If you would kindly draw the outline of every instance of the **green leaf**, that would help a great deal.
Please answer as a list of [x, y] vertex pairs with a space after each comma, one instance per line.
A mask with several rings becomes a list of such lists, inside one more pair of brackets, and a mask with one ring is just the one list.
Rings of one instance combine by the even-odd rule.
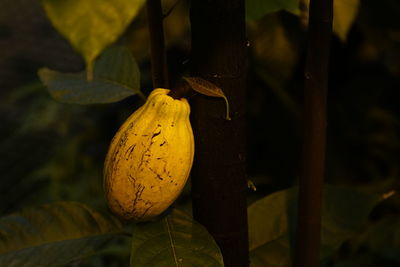
[[[294, 236], [294, 231], [296, 223], [297, 193], [297, 187], [275, 193], [253, 203], [248, 209], [249, 229], [249, 240], [252, 263], [252, 266], [275, 266], [277, 267], [290, 266], [291, 246]], [[321, 259], [330, 255], [344, 242], [359, 232], [362, 227], [368, 221], [368, 216], [372, 209], [382, 198], [376, 195], [370, 195], [356, 191], [350, 188], [335, 186], [325, 186], [324, 195], [324, 201], [322, 211], [322, 232]]]
[[245, 5], [246, 3], [246, 20], [255, 20], [259, 19], [265, 15], [268, 14], [283, 10], [296, 14], [299, 14], [299, 0], [246, 0]]
[[87, 104], [110, 103], [119, 101], [131, 95], [138, 94], [144, 98], [140, 90], [140, 73], [137, 64], [127, 47], [117, 47], [108, 48], [96, 62], [94, 70], [94, 78], [91, 82], [86, 80], [84, 72], [78, 73], [62, 73], [45, 68], [39, 69], [38, 74], [41, 80], [48, 88], [50, 95], [56, 100], [63, 103], [78, 104]]
[[92, 62], [100, 54], [103, 49], [112, 43], [122, 34], [141, 8], [145, 0], [134, 0], [130, 1], [122, 0], [105, 1], [99, 0], [65, 0], [61, 1], [53, 0], [42, 0], [43, 6], [49, 18], [54, 26], [60, 33], [66, 37], [71, 44], [84, 58], [86, 62], [89, 76], [90, 78]]
[[116, 220], [111, 217], [103, 215], [92, 210], [83, 204], [74, 202], [60, 202], [46, 205], [36, 208], [25, 209], [20, 212], [4, 217], [0, 219], [0, 266], [22, 266], [26, 267], [47, 266], [60, 266], [90, 255], [94, 253], [107, 242], [111, 240], [115, 235], [121, 233], [121, 224]]
[[223, 266], [223, 262], [221, 253], [215, 242], [205, 228], [193, 220], [190, 216], [179, 210], [175, 209], [170, 214], [158, 221], [148, 223], [136, 224], [133, 232], [133, 236], [131, 258], [131, 267], [154, 266], [160, 267], [181, 266]]

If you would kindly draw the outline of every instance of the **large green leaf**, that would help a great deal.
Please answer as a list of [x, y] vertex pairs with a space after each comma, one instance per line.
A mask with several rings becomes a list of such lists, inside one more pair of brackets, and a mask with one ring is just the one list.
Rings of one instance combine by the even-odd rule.
[[299, 0], [246, 0], [245, 5], [246, 3], [246, 19], [250, 20], [254, 20], [259, 19], [265, 15], [271, 13], [276, 12], [281, 10], [285, 10], [295, 14], [299, 14]]
[[131, 267], [154, 266], [160, 267], [183, 266], [203, 266], [212, 267], [223, 266], [223, 262], [220, 250], [206, 229], [182, 211], [175, 209], [170, 214], [158, 221], [136, 225], [133, 232], [133, 236], [131, 258]]
[[136, 62], [127, 47], [116, 46], [106, 50], [96, 62], [94, 70], [94, 78], [91, 82], [85, 79], [85, 72], [77, 73], [62, 73], [45, 68], [40, 69], [38, 73], [41, 80], [48, 88], [49, 92], [53, 98], [62, 103], [84, 104], [110, 103], [119, 101], [129, 96], [136, 94], [143, 96], [140, 90], [140, 73]]
[[[253, 203], [248, 209], [249, 227], [249, 238], [252, 266], [270, 266], [283, 267], [290, 266], [291, 245], [293, 241], [296, 218], [297, 196], [297, 187], [275, 193]], [[323, 204], [321, 258], [325, 258], [331, 254], [344, 242], [359, 232], [363, 225], [367, 222], [368, 216], [373, 207], [378, 203], [381, 198], [377, 195], [371, 195], [359, 192], [350, 188], [335, 186], [326, 186], [324, 192], [324, 202]]]
[[115, 41], [125, 30], [131, 21], [137, 14], [145, 0], [130, 0], [132, 1], [120, 0], [107, 1], [101, 0], [65, 0], [61, 1], [57, 0], [42, 0], [44, 8], [54, 27], [63, 35], [68, 39], [71, 44], [84, 58], [87, 63], [88, 73], [91, 73], [91, 66], [93, 61], [101, 52], [106, 47]]
[[99, 213], [80, 203], [72, 202], [58, 202], [35, 208], [25, 209], [20, 212], [4, 217], [0, 219], [0, 266], [22, 266], [26, 267], [30, 266], [34, 267], [41, 266], [60, 266], [90, 255], [94, 253], [107, 242], [122, 231], [121, 224], [113, 218]]

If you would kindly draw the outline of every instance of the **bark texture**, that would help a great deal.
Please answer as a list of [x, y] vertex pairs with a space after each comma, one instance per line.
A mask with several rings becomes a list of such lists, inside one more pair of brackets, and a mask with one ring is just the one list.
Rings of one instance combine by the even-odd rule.
[[192, 190], [194, 218], [206, 227], [213, 236], [220, 247], [224, 258], [225, 266], [248, 266], [248, 241], [246, 196], [247, 190], [246, 167], [245, 111], [246, 87], [246, 46], [244, 0], [192, 0], [191, 12], [192, 47], [191, 64], [191, 70], [192, 76], [199, 76], [214, 83], [222, 89], [229, 100], [231, 121], [225, 120], [225, 105], [223, 99], [197, 95], [192, 100], [192, 125], [194, 130], [196, 147], [194, 164], [192, 170]]

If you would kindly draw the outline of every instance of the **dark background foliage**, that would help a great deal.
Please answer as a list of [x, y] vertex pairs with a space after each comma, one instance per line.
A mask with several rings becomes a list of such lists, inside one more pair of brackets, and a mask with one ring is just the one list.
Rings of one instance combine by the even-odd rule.
[[[52, 27], [39, 2], [20, 0], [3, 0], [0, 5], [0, 215], [6, 215], [22, 208], [62, 200], [80, 201], [102, 210], [106, 209], [102, 191], [102, 165], [108, 144], [120, 124], [140, 103], [140, 98], [135, 95], [117, 103], [85, 106], [61, 104], [51, 99], [46, 89], [38, 79], [37, 72], [39, 68], [46, 67], [64, 72], [78, 72], [84, 68], [84, 62], [63, 37]], [[356, 18], [349, 30], [346, 41], [334, 35], [332, 44], [328, 101], [328, 147], [326, 181], [332, 184], [351, 185], [360, 190], [379, 193], [399, 189], [400, 163], [400, 3], [395, 0], [374, 1], [362, 0]], [[279, 11], [248, 23], [249, 53], [248, 104], [248, 175], [257, 187], [257, 192], [249, 192], [249, 202], [297, 184], [300, 162], [303, 71], [306, 36], [297, 16], [285, 11]], [[377, 205], [371, 215], [369, 227], [341, 246], [337, 253], [326, 262], [328, 266], [398, 266], [400, 262], [400, 198], [397, 194]], [[188, 70], [190, 43], [187, 5], [180, 3], [165, 21], [169, 67], [172, 83]], [[141, 72], [141, 90], [146, 94], [151, 90], [148, 37], [144, 12], [142, 11], [118, 42], [129, 47], [137, 61]], [[121, 256], [120, 249], [110, 252], [112, 259]], [[106, 256], [102, 262], [110, 262]]]

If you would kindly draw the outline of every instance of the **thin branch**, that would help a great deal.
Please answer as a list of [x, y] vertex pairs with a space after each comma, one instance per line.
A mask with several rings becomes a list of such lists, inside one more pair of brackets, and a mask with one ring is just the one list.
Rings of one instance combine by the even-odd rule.
[[305, 68], [304, 135], [303, 160], [303, 167], [299, 185], [299, 210], [297, 230], [297, 243], [294, 266], [299, 267], [315, 267], [319, 266], [319, 257], [320, 243], [322, 195], [325, 166], [326, 120], [326, 98], [328, 75], [328, 69], [331, 35], [332, 29], [333, 5], [332, 0], [311, 0], [310, 5], [307, 59]]
[[161, 0], [147, 0], [146, 4], [147, 10], [148, 24], [150, 37], [151, 59], [153, 86], [155, 88], [169, 88], [168, 75], [167, 69], [166, 54], [163, 25], [163, 15], [162, 11]]

